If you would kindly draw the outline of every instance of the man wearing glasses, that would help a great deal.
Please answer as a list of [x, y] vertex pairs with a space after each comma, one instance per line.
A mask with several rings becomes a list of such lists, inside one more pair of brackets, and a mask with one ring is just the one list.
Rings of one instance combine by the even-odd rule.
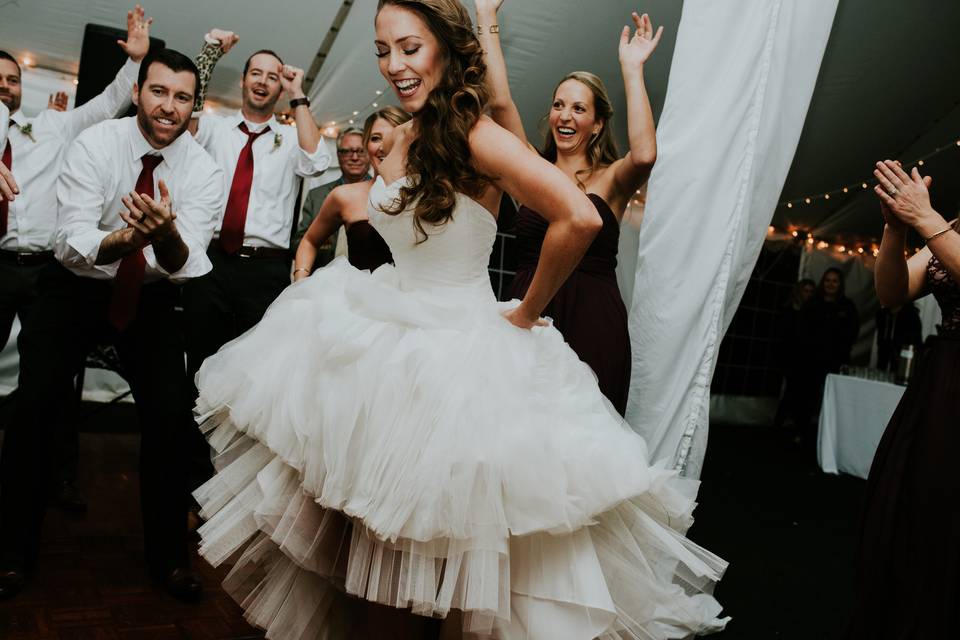
[[[369, 179], [370, 161], [363, 144], [363, 132], [354, 126], [343, 130], [337, 137], [337, 154], [342, 176], [334, 181], [310, 190], [303, 204], [301, 217], [294, 241], [293, 248], [295, 249], [319, 211], [327, 195], [339, 185], [358, 182]], [[333, 260], [336, 250], [337, 234], [333, 234], [319, 249], [314, 268], [320, 268]]]

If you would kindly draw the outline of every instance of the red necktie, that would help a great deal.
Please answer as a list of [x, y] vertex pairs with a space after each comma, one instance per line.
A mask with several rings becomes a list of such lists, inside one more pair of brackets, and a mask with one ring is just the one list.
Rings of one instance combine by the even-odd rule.
[[[127, 255], [121, 261], [114, 282], [114, 287], [108, 316], [111, 324], [120, 331], [124, 330], [136, 316], [145, 269], [145, 259], [142, 248]], [[154, 197], [154, 186], [153, 171], [164, 158], [154, 155], [145, 155], [141, 158], [142, 169], [138, 177], [135, 188], [136, 193]]]
[[[9, 202], [5, 197], [0, 203], [0, 237], [7, 234], [8, 222]], [[10, 141], [8, 139], [2, 155], [2, 162], [7, 168], [12, 170], [12, 149]]]
[[248, 141], [240, 153], [235, 170], [226, 206], [225, 213], [219, 238], [221, 247], [227, 254], [233, 254], [242, 246], [248, 205], [251, 189], [254, 170], [253, 143], [257, 138], [270, 130], [268, 126], [258, 133], [251, 133], [244, 122], [238, 126], [242, 132], [248, 136]]

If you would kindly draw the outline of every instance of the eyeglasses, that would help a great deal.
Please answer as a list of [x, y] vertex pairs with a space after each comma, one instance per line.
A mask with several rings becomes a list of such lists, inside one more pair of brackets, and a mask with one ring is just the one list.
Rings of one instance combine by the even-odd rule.
[[366, 155], [366, 151], [362, 149], [358, 148], [338, 148], [336, 153], [340, 156], [345, 157], [355, 155], [359, 157], [362, 157]]

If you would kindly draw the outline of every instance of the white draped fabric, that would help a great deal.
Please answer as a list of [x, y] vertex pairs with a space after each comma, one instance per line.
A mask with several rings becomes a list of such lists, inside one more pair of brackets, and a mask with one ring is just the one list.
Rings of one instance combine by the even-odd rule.
[[687, 476], [699, 476], [707, 439], [709, 389], [719, 344], [746, 286], [796, 149], [839, 0], [741, 0], [735, 3], [704, 0], [685, 0], [666, 100], [658, 131], [659, 158], [651, 179], [638, 253], [637, 274], [629, 317], [634, 361], [627, 420], [648, 440], [653, 459], [667, 458]]

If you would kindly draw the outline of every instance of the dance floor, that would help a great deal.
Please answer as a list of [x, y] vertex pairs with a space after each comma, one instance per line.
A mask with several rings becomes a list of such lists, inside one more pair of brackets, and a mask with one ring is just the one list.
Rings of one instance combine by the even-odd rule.
[[[855, 546], [856, 520], [864, 482], [853, 478], [824, 475], [786, 437], [771, 430], [714, 425], [711, 436], [696, 522], [690, 537], [733, 563], [716, 594], [734, 620], [717, 640], [838, 639], [852, 590], [852, 554]], [[181, 604], [145, 580], [137, 498], [137, 436], [132, 431], [134, 418], [130, 404], [103, 408], [83, 421], [81, 440], [81, 488], [90, 505], [87, 514], [78, 518], [52, 508], [45, 523], [42, 562], [35, 579], [17, 599], [0, 603], [0, 638], [7, 640], [228, 640], [262, 637], [243, 621], [239, 608], [216, 587], [222, 574], [199, 562], [207, 588], [199, 604]]]

